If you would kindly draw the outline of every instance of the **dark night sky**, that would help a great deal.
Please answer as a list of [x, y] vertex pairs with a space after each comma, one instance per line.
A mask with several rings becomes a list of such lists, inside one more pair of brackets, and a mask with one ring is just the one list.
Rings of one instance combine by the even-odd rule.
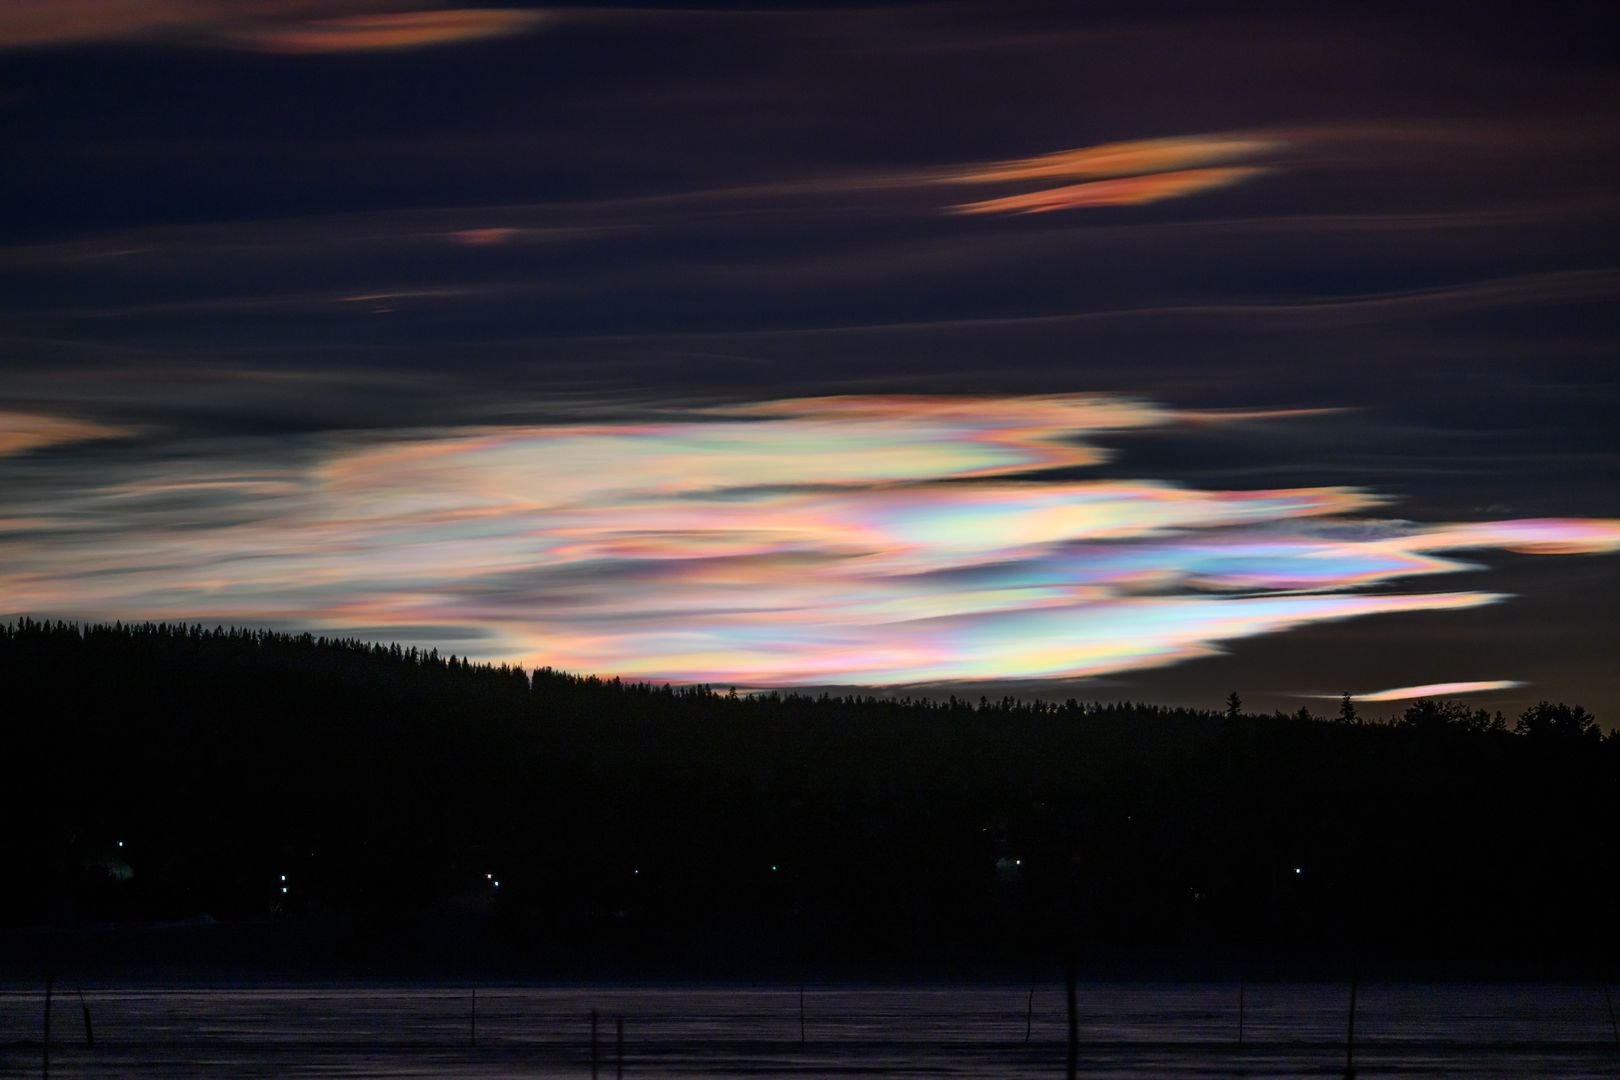
[[185, 619], [330, 630], [609, 673], [761, 684], [968, 683], [1049, 693], [1216, 704], [1235, 686], [1253, 706], [1296, 709], [1307, 697], [1455, 682], [1516, 682], [1468, 699], [1512, 712], [1541, 696], [1585, 702], [1611, 727], [1620, 715], [1616, 342], [1620, 329], [1620, 75], [1607, 6], [1159, 4], [485, 8], [347, 0], [10, 0], [0, 23], [0, 615]]

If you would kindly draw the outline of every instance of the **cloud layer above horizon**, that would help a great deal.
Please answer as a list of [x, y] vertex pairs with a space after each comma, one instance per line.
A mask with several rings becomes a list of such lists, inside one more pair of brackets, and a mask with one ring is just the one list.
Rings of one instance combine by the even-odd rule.
[[523, 8], [445, 7], [406, 0], [381, 3], [376, 0], [137, 0], [10, 0], [0, 11], [0, 49], [143, 40], [290, 54], [378, 51], [453, 44], [521, 33], [533, 28], [546, 16], [541, 11]]
[[1237, 688], [1251, 707], [1297, 709], [1301, 696], [1468, 681], [1482, 703], [1511, 710], [1547, 694], [1620, 716], [1620, 558], [1540, 558], [1607, 547], [1602, 519], [1619, 518], [1620, 303], [1620, 68], [1597, 8], [1315, 10], [1295, 6], [703, 3], [554, 6], [528, 0], [11, 0], [0, 7], [0, 102], [11, 152], [0, 186], [0, 454], [0, 615], [203, 619], [336, 632], [569, 667], [719, 681], [968, 679], [948, 692], [1119, 695], [1209, 707]]
[[1414, 581], [1475, 567], [1451, 555], [1469, 549], [1576, 555], [1620, 550], [1620, 520], [1547, 519], [1420, 524], [1380, 515], [1380, 497], [1348, 486], [1210, 491], [1167, 481], [1087, 478], [1086, 470], [1110, 459], [1097, 439], [1129, 430], [1267, 423], [1265, 416], [1181, 413], [1116, 395], [825, 397], [684, 410], [657, 418], [324, 436], [289, 464], [196, 455], [118, 466], [70, 491], [9, 498], [0, 510], [3, 613], [287, 625], [368, 637], [453, 642], [472, 656], [644, 679], [751, 686], [896, 685], [1081, 678], [1166, 665], [1219, 652], [1225, 642], [1364, 615], [1450, 610], [1493, 604], [1496, 592], [1414, 590]]

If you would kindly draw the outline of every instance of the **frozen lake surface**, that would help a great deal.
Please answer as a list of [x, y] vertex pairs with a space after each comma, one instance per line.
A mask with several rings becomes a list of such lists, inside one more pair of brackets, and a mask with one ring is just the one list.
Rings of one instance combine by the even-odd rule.
[[[1034, 993], [1029, 1042], [1025, 1042], [1027, 986], [809, 987], [804, 998], [806, 1039], [801, 1046], [797, 987], [479, 987], [474, 1045], [471, 988], [373, 985], [299, 988], [83, 989], [94, 1021], [95, 1049], [85, 1047], [78, 988], [58, 985], [52, 1013], [52, 1073], [64, 1077], [470, 1077], [581, 1078], [591, 1076], [589, 1011], [598, 1010], [599, 1076], [616, 1076], [615, 1020], [624, 1018], [624, 1077], [1050, 1077], [1063, 1075], [1065, 1027], [1062, 988], [1043, 984]], [[1236, 985], [1086, 985], [1080, 988], [1081, 1075], [1089, 1077], [1342, 1076], [1349, 988], [1338, 985], [1251, 984], [1245, 992], [1244, 1046], [1237, 1045], [1238, 991]], [[1356, 1022], [1356, 1064], [1358, 1077], [1617, 1077], [1620, 1058], [1604, 993], [1599, 986], [1374, 984], [1360, 989]], [[43, 993], [15, 988], [0, 995], [0, 1075], [39, 1075]]]

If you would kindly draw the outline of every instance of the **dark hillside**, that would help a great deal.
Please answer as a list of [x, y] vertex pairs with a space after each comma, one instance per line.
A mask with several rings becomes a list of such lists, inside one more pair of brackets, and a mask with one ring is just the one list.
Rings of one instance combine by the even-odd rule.
[[1442, 970], [1593, 973], [1613, 956], [1620, 743], [1550, 721], [1518, 735], [1462, 708], [1422, 704], [1394, 725], [1210, 713], [1128, 704], [914, 701], [795, 696], [742, 697], [476, 665], [413, 650], [269, 633], [165, 626], [91, 627], [26, 622], [0, 629], [0, 665], [7, 687], [3, 856], [8, 870], [0, 917], [9, 927], [179, 919], [205, 912], [222, 921], [321, 915], [339, 920], [369, 949], [408, 949], [422, 913], [464, 912], [490, 946], [532, 965], [595, 953], [680, 959], [705, 942], [745, 942], [760, 955], [901, 963], [1050, 953], [1072, 943], [1095, 954], [1173, 951], [1188, 955], [1426, 965]]

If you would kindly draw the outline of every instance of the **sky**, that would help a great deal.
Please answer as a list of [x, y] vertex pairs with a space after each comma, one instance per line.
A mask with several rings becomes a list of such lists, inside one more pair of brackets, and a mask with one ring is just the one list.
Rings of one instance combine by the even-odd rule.
[[1427, 694], [1515, 713], [1540, 698], [1585, 703], [1611, 728], [1620, 717], [1619, 437], [1620, 64], [1604, 5], [977, 4], [453, 6], [404, 0], [9, 0], [0, 19], [0, 618], [167, 619], [337, 633], [498, 660], [662, 681], [1135, 700], [1326, 711], [1348, 690], [1375, 716]]

